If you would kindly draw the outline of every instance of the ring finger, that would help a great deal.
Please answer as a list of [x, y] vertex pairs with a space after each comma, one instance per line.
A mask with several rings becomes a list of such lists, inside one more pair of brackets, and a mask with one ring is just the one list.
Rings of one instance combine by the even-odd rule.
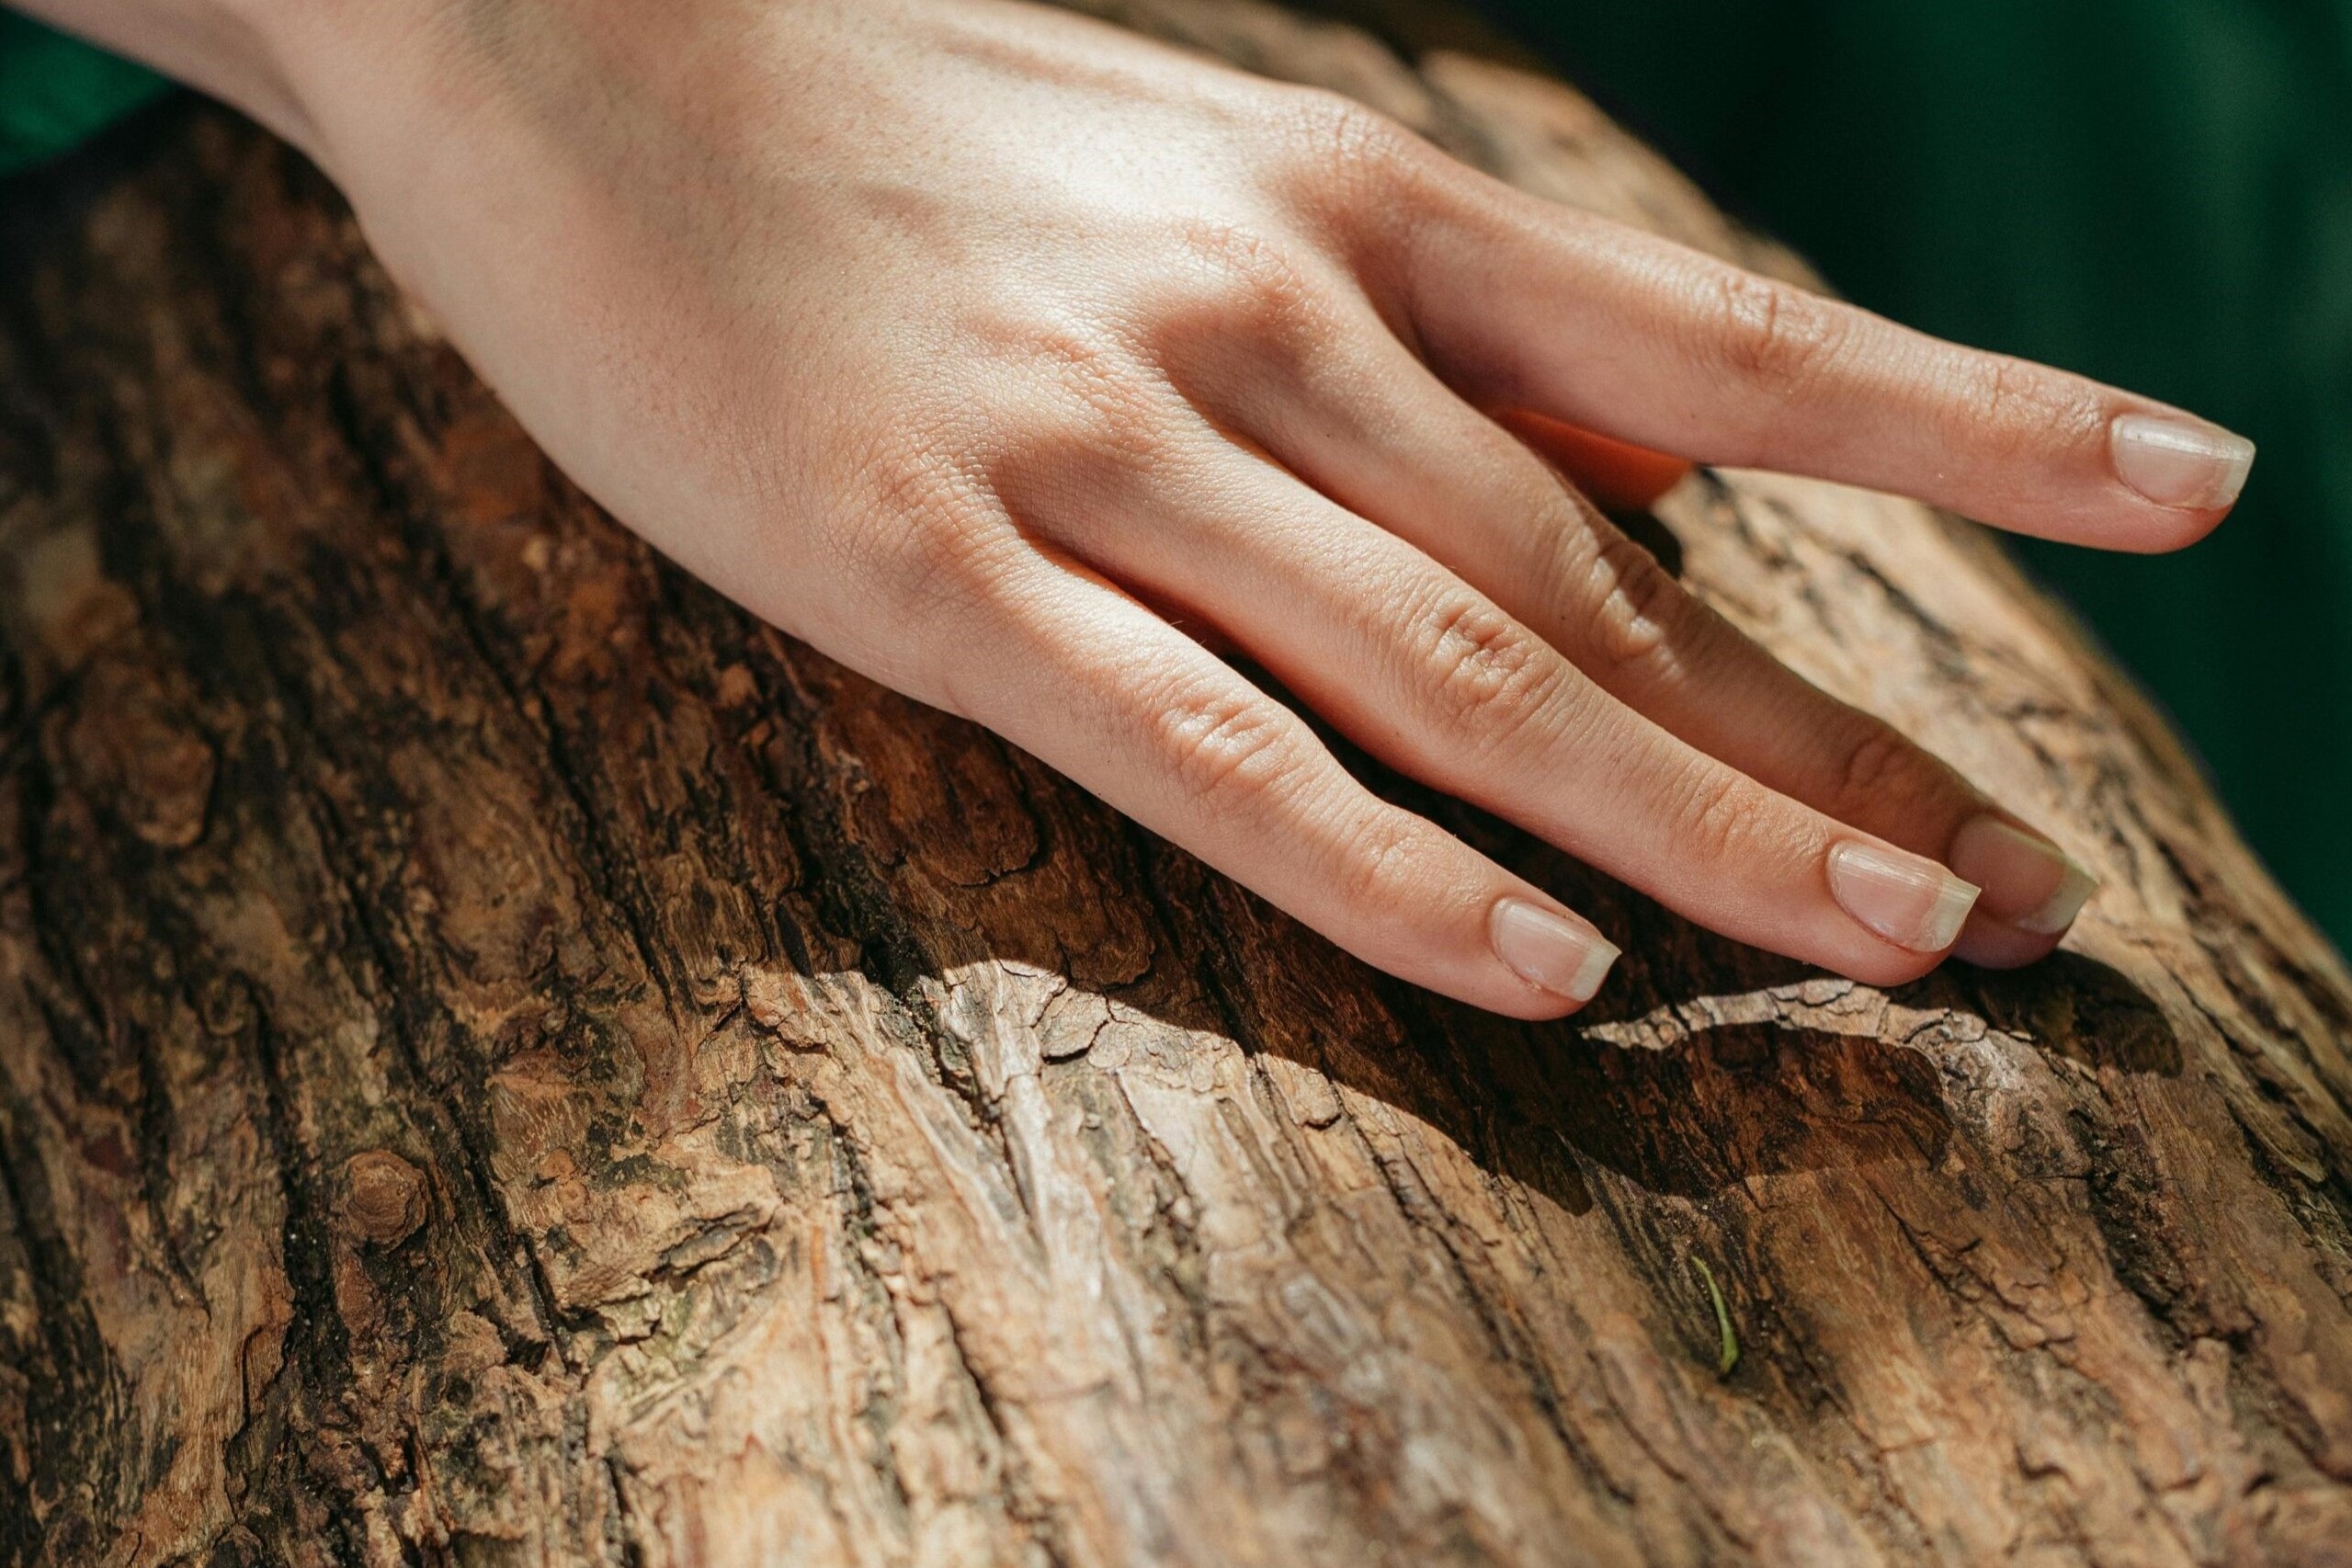
[[1316, 488], [1403, 538], [1494, 597], [1500, 608], [1549, 642], [1606, 690], [1698, 749], [1826, 814], [1945, 863], [1984, 892], [1956, 950], [1974, 961], [2001, 965], [2028, 961], [2053, 948], [2096, 883], [2058, 847], [1892, 727], [1813, 687], [1690, 594], [1515, 437], [1460, 400], [1373, 321], [1363, 331], [1332, 337], [1327, 361], [1242, 393], [1251, 433]]
[[1015, 504], [1017, 511], [1114, 580], [1211, 622], [1361, 745], [1405, 773], [1497, 812], [1723, 934], [1880, 984], [1924, 973], [1949, 948], [1978, 890], [1929, 860], [1835, 821], [1701, 753], [1603, 691], [1545, 642], [1424, 552], [1204, 427], [1154, 467], [1158, 527], [1100, 531], [1070, 512]]

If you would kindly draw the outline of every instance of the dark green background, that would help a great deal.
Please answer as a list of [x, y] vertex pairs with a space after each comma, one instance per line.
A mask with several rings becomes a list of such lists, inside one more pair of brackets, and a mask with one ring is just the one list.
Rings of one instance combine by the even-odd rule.
[[0, 9], [0, 176], [56, 153], [162, 90], [164, 85], [145, 70], [69, 40], [15, 14]]
[[[1850, 297], [1942, 335], [2044, 359], [2179, 403], [2254, 437], [2263, 450], [2242, 508], [2215, 538], [2177, 557], [2129, 559], [2030, 542], [2020, 548], [2172, 709], [2257, 848], [2341, 946], [2352, 947], [2352, 0], [1496, 0], [1485, 6], [1704, 179], [1734, 210], [1795, 243]], [[153, 91], [153, 79], [0, 13], [0, 171], [51, 153]]]
[[2352, 0], [1485, 0], [1490, 9], [1754, 221], [1792, 242], [1851, 298], [1940, 335], [2055, 363], [2184, 405], [2252, 437], [2262, 450], [2243, 506], [2212, 539], [2171, 558], [2126, 558], [2028, 541], [2021, 551], [2153, 688], [2193, 739], [2255, 847], [2342, 947], [2352, 948]]

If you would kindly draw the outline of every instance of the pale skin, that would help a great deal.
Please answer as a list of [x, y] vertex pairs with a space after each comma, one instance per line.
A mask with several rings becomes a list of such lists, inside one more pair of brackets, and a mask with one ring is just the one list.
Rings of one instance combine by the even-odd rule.
[[39, 0], [29, 8], [233, 101], [303, 148], [347, 192], [377, 251], [559, 464], [625, 524], [755, 613], [891, 687], [987, 725], [1369, 962], [1424, 987], [1521, 1018], [1561, 1017], [1592, 997], [1617, 949], [1575, 911], [1352, 778], [1306, 725], [1212, 651], [1244, 652], [1350, 738], [1403, 772], [1491, 810], [1721, 933], [1877, 985], [1910, 981], [1948, 957], [2019, 965], [2055, 947], [2094, 885], [2046, 837], [1891, 728], [1803, 683], [1670, 579], [1579, 493], [1653, 489], [1678, 471], [1523, 415], [1707, 463], [1767, 467], [1908, 494], [2009, 529], [2120, 551], [2171, 551], [2201, 538], [2234, 503], [2252, 447], [2182, 412], [2053, 369], [1965, 349], [1504, 187], [1343, 99], [1264, 81], [1019, 0]]

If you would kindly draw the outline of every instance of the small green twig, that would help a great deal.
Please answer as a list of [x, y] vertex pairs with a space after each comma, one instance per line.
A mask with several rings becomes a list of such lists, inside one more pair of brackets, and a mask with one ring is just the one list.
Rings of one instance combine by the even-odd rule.
[[1718, 1376], [1728, 1377], [1737, 1366], [1741, 1353], [1739, 1339], [1721, 1290], [1712, 1271], [1704, 1260], [1693, 1256], [1692, 1262], [1703, 1282], [1711, 1303], [1719, 1332], [1720, 1347], [1718, 1364]]

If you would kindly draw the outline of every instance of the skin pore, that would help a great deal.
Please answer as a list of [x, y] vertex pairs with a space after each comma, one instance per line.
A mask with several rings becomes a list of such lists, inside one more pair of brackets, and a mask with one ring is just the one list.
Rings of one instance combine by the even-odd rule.
[[2008, 528], [2117, 550], [2169, 550], [2201, 538], [2234, 502], [2253, 449], [2184, 413], [2049, 369], [1970, 351], [1496, 184], [1343, 99], [1247, 76], [1085, 19], [1017, 0], [39, 0], [32, 9], [234, 102], [302, 147], [344, 189], [379, 255], [562, 468], [626, 525], [749, 609], [878, 680], [987, 725], [1365, 959], [1408, 980], [1501, 1013], [1548, 1018], [1589, 1000], [1617, 949], [1550, 895], [1354, 781], [1305, 724], [1210, 651], [1245, 652], [1347, 736], [1403, 772], [1493, 811], [1723, 934], [1877, 984], [1908, 981], [1953, 953], [1986, 964], [2030, 962], [2056, 945], [2094, 886], [2050, 841], [1889, 727], [1808, 686], [1686, 592], [1585, 499], [1640, 503], [1696, 461], [1768, 467], [1910, 494]]

